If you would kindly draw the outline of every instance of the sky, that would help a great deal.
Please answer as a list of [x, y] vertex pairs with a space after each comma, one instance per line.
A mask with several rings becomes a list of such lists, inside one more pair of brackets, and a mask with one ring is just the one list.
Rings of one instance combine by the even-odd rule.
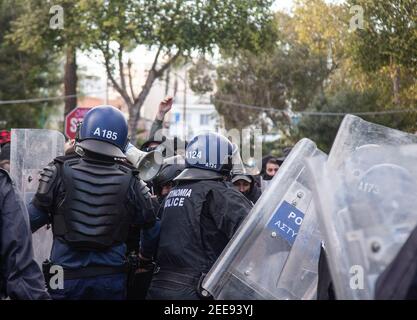
[[[273, 5], [273, 9], [276, 10], [281, 10], [287, 12], [291, 11], [292, 5], [293, 7], [294, 1], [292, 0], [275, 0]], [[328, 3], [342, 3], [345, 1], [343, 0], [324, 0]]]
[[273, 5], [273, 9], [276, 10], [282, 10], [287, 12], [291, 10], [293, 4], [293, 0], [276, 0]]

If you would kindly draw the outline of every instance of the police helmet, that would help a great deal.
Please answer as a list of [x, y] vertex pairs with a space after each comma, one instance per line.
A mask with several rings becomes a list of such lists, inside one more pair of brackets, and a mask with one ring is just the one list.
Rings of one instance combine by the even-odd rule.
[[156, 189], [160, 189], [166, 184], [171, 181], [176, 177], [184, 170], [185, 166], [184, 159], [180, 156], [170, 157], [165, 159], [161, 169], [158, 174], [153, 180], [153, 184]]
[[78, 129], [76, 140], [76, 151], [80, 149], [111, 157], [120, 158], [126, 158], [124, 152], [128, 143], [128, 126], [125, 118], [121, 111], [114, 107], [109, 105], [102, 105], [93, 108], [86, 114]]
[[185, 170], [174, 180], [182, 180], [195, 179], [193, 180], [219, 178], [226, 175], [229, 175], [233, 167], [233, 154], [234, 148], [232, 143], [225, 137], [219, 134], [210, 132], [210, 133], [201, 134], [194, 137], [187, 145], [185, 157]]

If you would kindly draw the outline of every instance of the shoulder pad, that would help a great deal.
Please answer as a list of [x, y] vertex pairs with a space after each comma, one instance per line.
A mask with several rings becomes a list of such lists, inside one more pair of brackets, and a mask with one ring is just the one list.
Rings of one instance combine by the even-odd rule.
[[77, 158], [81, 158], [76, 154], [71, 154], [69, 155], [59, 156], [54, 159], [54, 161], [62, 164], [63, 163], [68, 160]]
[[5, 169], [0, 168], [0, 176], [6, 176], [7, 179], [11, 181], [11, 178], [8, 172], [9, 171], [3, 170]]
[[57, 166], [53, 163], [52, 163], [45, 167], [40, 174], [39, 184], [38, 188], [37, 193], [42, 194], [47, 194], [50, 190], [57, 176], [58, 172]]
[[129, 163], [125, 162], [118, 161], [117, 163], [118, 163], [120, 167], [121, 166], [127, 168], [131, 171], [134, 176], [137, 176], [139, 174], [139, 170], [135, 167]]

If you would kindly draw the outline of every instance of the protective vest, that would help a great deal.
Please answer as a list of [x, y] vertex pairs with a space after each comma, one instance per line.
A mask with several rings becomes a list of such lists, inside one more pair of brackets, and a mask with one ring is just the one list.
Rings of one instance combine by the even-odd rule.
[[125, 241], [128, 233], [128, 229], [133, 215], [126, 202], [128, 190], [134, 178], [132, 169], [119, 163], [105, 162], [80, 158], [75, 158], [63, 162], [60, 167], [61, 175], [65, 190], [65, 198], [59, 204], [53, 216], [53, 231], [54, 235], [69, 245], [80, 250], [105, 250], [112, 246]]

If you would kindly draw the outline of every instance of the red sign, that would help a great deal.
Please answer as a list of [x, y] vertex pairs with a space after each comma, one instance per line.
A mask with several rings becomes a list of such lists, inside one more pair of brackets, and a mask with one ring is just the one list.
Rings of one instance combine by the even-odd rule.
[[91, 108], [89, 108], [77, 107], [67, 114], [65, 118], [65, 132], [66, 136], [70, 139], [75, 139], [76, 133], [77, 123], [83, 120], [83, 119], [85, 115]]

